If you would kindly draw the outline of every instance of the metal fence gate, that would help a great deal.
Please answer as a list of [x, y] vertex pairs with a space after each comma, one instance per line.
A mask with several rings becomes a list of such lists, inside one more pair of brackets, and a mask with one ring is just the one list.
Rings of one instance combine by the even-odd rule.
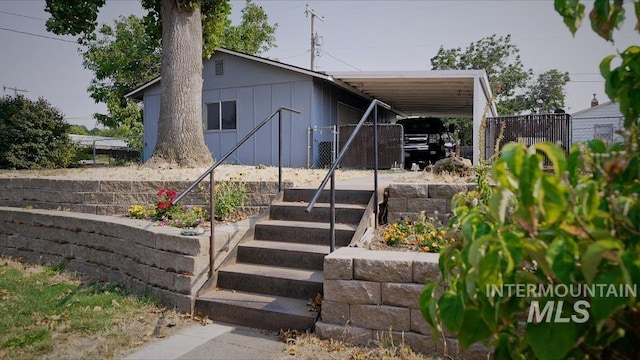
[[[499, 117], [487, 118], [485, 132], [485, 160], [491, 159], [495, 152], [496, 148], [501, 149], [507, 142], [521, 142], [528, 146], [540, 142], [551, 142], [562, 147], [566, 154], [568, 154], [571, 144], [572, 127], [571, 129], [571, 114], [533, 114], [531, 115], [501, 116]], [[500, 134], [503, 130], [503, 137], [499, 139]], [[500, 143], [496, 145], [500, 139]]]
[[333, 162], [337, 155], [337, 143], [338, 133], [337, 128], [334, 124], [333, 126], [319, 127], [312, 127], [308, 128], [308, 141], [307, 168], [328, 168]]

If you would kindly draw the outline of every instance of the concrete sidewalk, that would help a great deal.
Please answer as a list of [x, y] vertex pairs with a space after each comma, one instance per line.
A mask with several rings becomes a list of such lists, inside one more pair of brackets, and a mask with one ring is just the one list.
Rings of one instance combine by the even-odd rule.
[[186, 328], [178, 333], [143, 348], [125, 358], [130, 360], [139, 359], [214, 359], [226, 360], [251, 359], [270, 359], [281, 358], [284, 354], [285, 344], [277, 339], [275, 333], [238, 326], [219, 323], [215, 323], [206, 326], [194, 325]]

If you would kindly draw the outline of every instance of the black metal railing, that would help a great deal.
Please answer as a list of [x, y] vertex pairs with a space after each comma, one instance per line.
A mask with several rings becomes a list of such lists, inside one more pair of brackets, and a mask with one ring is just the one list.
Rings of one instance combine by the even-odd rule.
[[215, 269], [214, 265], [215, 259], [215, 233], [214, 229], [215, 211], [215, 188], [214, 173], [215, 169], [229, 157], [241, 146], [252, 137], [278, 113], [278, 192], [282, 191], [282, 120], [281, 111], [288, 111], [300, 115], [300, 111], [285, 107], [281, 107], [272, 113], [259, 124], [222, 157], [218, 160], [197, 179], [185, 190], [178, 195], [171, 204], [176, 204], [208, 176], [210, 177], [210, 206], [209, 213], [211, 217], [210, 242], [210, 275], [212, 276]]
[[358, 132], [373, 110], [373, 121], [374, 167], [374, 201], [375, 225], [377, 228], [378, 210], [378, 136], [377, 132], [378, 118], [378, 105], [390, 110], [390, 106], [376, 99], [373, 99], [366, 111], [356, 126], [348, 140], [346, 141], [325, 177], [311, 199], [305, 211], [310, 213], [315, 205], [321, 193], [324, 189], [330, 179], [330, 252], [335, 251], [335, 225], [336, 221], [335, 210], [335, 172]]

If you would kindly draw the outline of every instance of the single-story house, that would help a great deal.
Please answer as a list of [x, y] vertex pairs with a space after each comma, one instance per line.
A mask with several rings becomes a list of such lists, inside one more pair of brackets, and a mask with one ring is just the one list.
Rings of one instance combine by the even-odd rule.
[[621, 136], [615, 133], [619, 130], [623, 129], [624, 118], [619, 108], [619, 104], [611, 101], [600, 104], [594, 101], [591, 107], [572, 114], [572, 143], [582, 142], [598, 138], [602, 139], [605, 143], [609, 144], [623, 140]]
[[[496, 115], [495, 107], [490, 105], [491, 91], [484, 71], [355, 72], [328, 73], [313, 71], [265, 58], [225, 49], [217, 49], [213, 56], [203, 63], [203, 129], [206, 143], [214, 159], [222, 156], [272, 112], [283, 106], [298, 110], [301, 114], [283, 113], [283, 167], [313, 167], [316, 162], [309, 159], [318, 157], [320, 144], [310, 140], [313, 129], [358, 123], [371, 101], [375, 98], [391, 106], [391, 110], [379, 108], [377, 121], [391, 124], [399, 116], [413, 115], [447, 117], [467, 117], [474, 120], [474, 133], [478, 135], [481, 117], [487, 110], [489, 116]], [[278, 138], [277, 121], [273, 121], [240, 148], [228, 161], [248, 165], [278, 165]], [[134, 90], [125, 96], [144, 102], [144, 140], [143, 161], [150, 157], [156, 144], [160, 106], [161, 81], [159, 77]], [[473, 158], [477, 164], [477, 153]]]

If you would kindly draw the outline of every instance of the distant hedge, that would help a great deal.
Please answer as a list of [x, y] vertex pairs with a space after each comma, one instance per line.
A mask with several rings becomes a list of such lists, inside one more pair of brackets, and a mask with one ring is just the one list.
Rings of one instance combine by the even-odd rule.
[[0, 99], [0, 169], [33, 169], [67, 167], [75, 154], [75, 148], [72, 144], [67, 133], [70, 126], [64, 121], [63, 115], [59, 110], [53, 107], [45, 100], [41, 98], [35, 102], [20, 95], [15, 96], [5, 96]]

